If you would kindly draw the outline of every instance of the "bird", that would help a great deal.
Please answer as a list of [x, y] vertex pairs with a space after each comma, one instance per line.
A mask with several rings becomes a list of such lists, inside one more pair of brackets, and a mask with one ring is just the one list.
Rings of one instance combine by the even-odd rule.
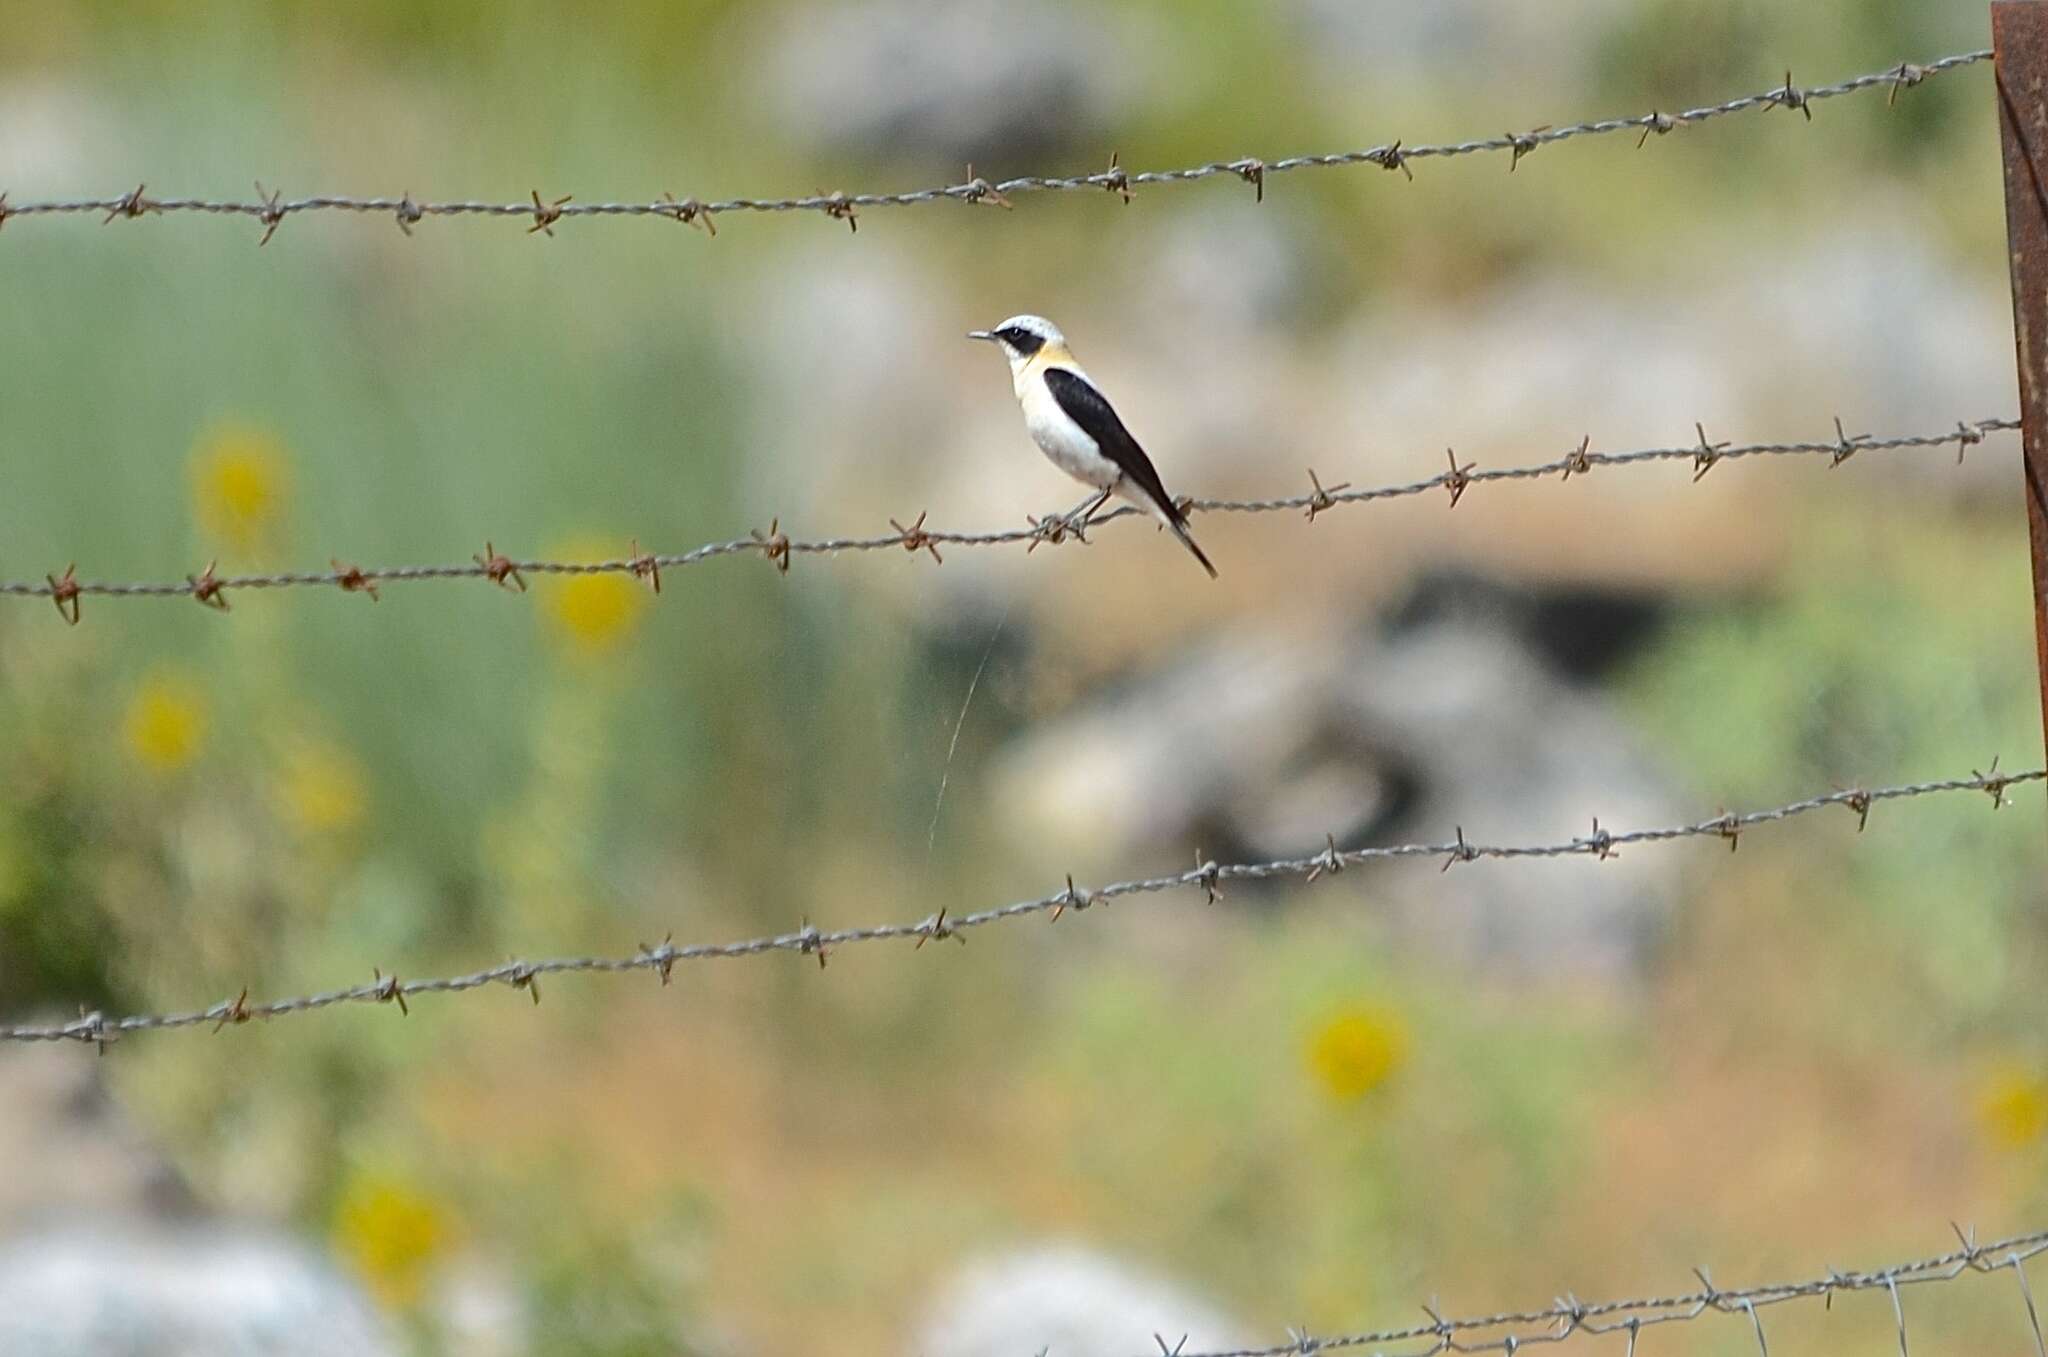
[[1155, 467], [1108, 400], [1077, 363], [1060, 329], [1041, 316], [1026, 314], [1011, 317], [991, 329], [968, 332], [968, 338], [997, 344], [1006, 356], [1030, 436], [1054, 465], [1099, 493], [1069, 518], [1082, 528], [1113, 494], [1160, 520], [1214, 579], [1219, 573], [1191, 535], [1185, 513], [1167, 491]]

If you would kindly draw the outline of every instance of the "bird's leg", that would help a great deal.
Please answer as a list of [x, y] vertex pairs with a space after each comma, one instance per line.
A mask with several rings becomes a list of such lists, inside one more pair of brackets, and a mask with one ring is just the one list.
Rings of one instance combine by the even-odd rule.
[[1092, 522], [1095, 515], [1113, 494], [1114, 486], [1104, 488], [1067, 515], [1068, 522], [1078, 536]]

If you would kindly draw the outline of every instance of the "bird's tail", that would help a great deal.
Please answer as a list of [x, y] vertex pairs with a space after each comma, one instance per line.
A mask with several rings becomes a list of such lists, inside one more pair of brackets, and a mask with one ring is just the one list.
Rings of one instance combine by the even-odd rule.
[[1176, 537], [1205, 569], [1212, 580], [1218, 578], [1218, 571], [1196, 542], [1187, 524], [1186, 519], [1177, 506], [1169, 506], [1165, 518], [1166, 524]]

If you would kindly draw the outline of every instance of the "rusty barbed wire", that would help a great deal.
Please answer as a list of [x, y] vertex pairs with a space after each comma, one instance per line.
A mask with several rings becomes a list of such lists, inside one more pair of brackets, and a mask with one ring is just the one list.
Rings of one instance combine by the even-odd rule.
[[2006, 806], [2010, 787], [2048, 779], [2048, 769], [2001, 773], [1995, 758], [1985, 771], [1959, 778], [1886, 787], [1836, 790], [1765, 810], [1723, 814], [1691, 824], [1618, 832], [1603, 827], [1595, 816], [1589, 834], [1542, 845], [1490, 846], [1469, 840], [1460, 825], [1453, 840], [1340, 850], [1334, 844], [1310, 856], [1228, 865], [1209, 860], [1181, 873], [1122, 881], [1090, 889], [1076, 885], [1070, 875], [1060, 892], [959, 915], [944, 907], [920, 920], [823, 931], [807, 922], [793, 931], [725, 943], [641, 945], [632, 955], [515, 960], [464, 975], [407, 981], [379, 970], [370, 983], [253, 1004], [246, 993], [199, 1010], [113, 1017], [94, 1011], [65, 1024], [0, 1026], [0, 1041], [73, 1040], [101, 1046], [133, 1032], [237, 1025], [352, 1003], [390, 1003], [405, 1011], [408, 999], [427, 994], [461, 993], [501, 983], [538, 995], [537, 979], [555, 974], [653, 971], [666, 986], [676, 962], [788, 952], [824, 959], [839, 947], [895, 940], [964, 942], [970, 929], [1042, 914], [1058, 919], [1126, 897], [1197, 888], [1213, 904], [1223, 882], [1299, 878], [1310, 883], [1365, 862], [1422, 857], [1443, 859], [1443, 870], [1484, 859], [1519, 860], [1588, 857], [1605, 862], [1629, 846], [1698, 838], [1736, 842], [1750, 829], [1839, 805], [1855, 813], [1862, 833], [1876, 804], [1965, 791], [1988, 795], [1995, 810]]
[[569, 195], [546, 197], [536, 188], [514, 201], [422, 201], [412, 197], [321, 195], [290, 199], [258, 182], [253, 200], [147, 196], [145, 183], [114, 197], [12, 202], [0, 192], [0, 226], [19, 217], [94, 214], [105, 224], [175, 213], [249, 217], [263, 228], [259, 244], [267, 243], [287, 218], [320, 210], [390, 215], [404, 234], [428, 217], [487, 217], [523, 219], [529, 232], [553, 237], [556, 224], [583, 217], [655, 217], [704, 228], [712, 235], [715, 216], [735, 213], [816, 212], [856, 229], [861, 210], [951, 201], [1009, 208], [1018, 194], [1046, 191], [1104, 190], [1130, 203], [1135, 188], [1232, 176], [1252, 186], [1260, 202], [1269, 177], [1303, 169], [1372, 165], [1413, 178], [1412, 163], [1418, 160], [1506, 152], [1512, 169], [1538, 148], [1571, 139], [1637, 130], [1639, 148], [1648, 138], [1754, 108], [1799, 110], [1811, 122], [1814, 103], [1866, 90], [1887, 88], [1892, 98], [1934, 76], [1991, 59], [1991, 51], [1979, 49], [1923, 63], [1907, 62], [1828, 85], [1801, 88], [1788, 72], [1782, 86], [1671, 114], [1655, 110], [1643, 115], [1543, 126], [1529, 131], [1441, 144], [1410, 144], [1401, 139], [1360, 150], [1265, 159], [1250, 156], [1173, 169], [1130, 172], [1115, 154], [1104, 171], [1068, 177], [1028, 176], [992, 182], [968, 169], [967, 182], [897, 193], [818, 192], [807, 196], [770, 198], [678, 199], [671, 193], [643, 202], [579, 202]]
[[[936, 564], [944, 564], [937, 547], [1054, 546], [1070, 539], [1083, 542], [1101, 525], [1146, 515], [1128, 504], [1096, 514], [1082, 528], [1071, 515], [1050, 514], [1017, 528], [972, 533], [928, 527], [923, 512], [907, 525], [892, 518], [890, 533], [817, 539], [793, 539], [775, 518], [769, 529], [671, 554], [642, 552], [636, 540], [625, 557], [597, 561], [514, 560], [489, 543], [466, 563], [370, 567], [334, 559], [329, 570], [218, 575], [213, 565], [179, 580], [120, 582], [79, 580], [74, 563], [39, 580], [0, 580], [0, 596], [52, 599], [67, 623], [79, 622], [81, 598], [191, 598], [225, 611], [228, 591], [319, 587], [374, 594], [378, 585], [430, 580], [483, 579], [523, 593], [526, 575], [631, 574], [657, 586], [661, 573], [736, 554], [758, 553], [787, 574], [793, 556], [902, 550], [927, 553]], [[1758, 457], [1825, 456], [1833, 468], [1858, 453], [1957, 446], [1959, 456], [1993, 432], [2018, 430], [2017, 419], [1960, 421], [1952, 432], [1885, 437], [1843, 435], [1808, 442], [1709, 444], [1702, 429], [1698, 445], [1603, 453], [1590, 451], [1590, 437], [1562, 457], [1532, 465], [1490, 469], [1459, 463], [1453, 453], [1446, 470], [1421, 480], [1377, 487], [1324, 486], [1310, 468], [1308, 493], [1254, 500], [1183, 499], [1188, 512], [1260, 514], [1304, 511], [1307, 524], [1338, 506], [1402, 498], [1448, 489], [1452, 508], [1475, 484], [1584, 476], [1594, 469], [1676, 461], [1692, 465], [1695, 482], [1720, 463]]]
[[[2023, 1264], [2048, 1249], [2048, 1229], [1979, 1245], [1973, 1233], [1954, 1226], [1961, 1246], [1942, 1254], [1867, 1271], [1829, 1270], [1826, 1274], [1806, 1279], [1723, 1289], [1715, 1286], [1704, 1269], [1694, 1269], [1700, 1288], [1683, 1293], [1587, 1303], [1567, 1294], [1545, 1308], [1470, 1317], [1445, 1317], [1432, 1305], [1423, 1308], [1428, 1321], [1376, 1331], [1317, 1336], [1296, 1328], [1284, 1344], [1190, 1353], [1155, 1336], [1161, 1353], [1173, 1357], [1294, 1357], [1339, 1350], [1425, 1343], [1399, 1351], [1398, 1357], [1433, 1357], [1441, 1353], [1516, 1352], [1529, 1345], [1561, 1343], [1576, 1335], [1626, 1334], [1631, 1357], [1643, 1328], [1694, 1321], [1712, 1313], [1742, 1317], [1755, 1334], [1762, 1357], [1770, 1357], [1757, 1309], [1796, 1300], [1820, 1299], [1830, 1305], [1835, 1294], [1884, 1290], [1891, 1299], [1902, 1357], [1910, 1357], [1906, 1318], [1897, 1292], [1901, 1287], [1947, 1283], [1970, 1273], [1988, 1275], [2009, 1269], [2014, 1273], [2037, 1350], [2042, 1348], [2040, 1328]], [[1458, 1335], [1508, 1329], [1498, 1337], [1469, 1340]]]

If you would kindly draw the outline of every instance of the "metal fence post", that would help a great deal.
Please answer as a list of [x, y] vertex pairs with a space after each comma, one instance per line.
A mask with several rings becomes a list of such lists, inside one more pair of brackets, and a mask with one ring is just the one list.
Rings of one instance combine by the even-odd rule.
[[1996, 94], [1998, 99], [2023, 442], [2026, 498], [2030, 532], [2038, 672], [2042, 683], [2044, 738], [2048, 738], [2048, 3], [2043, 0], [1999, 0], [1991, 6]]

